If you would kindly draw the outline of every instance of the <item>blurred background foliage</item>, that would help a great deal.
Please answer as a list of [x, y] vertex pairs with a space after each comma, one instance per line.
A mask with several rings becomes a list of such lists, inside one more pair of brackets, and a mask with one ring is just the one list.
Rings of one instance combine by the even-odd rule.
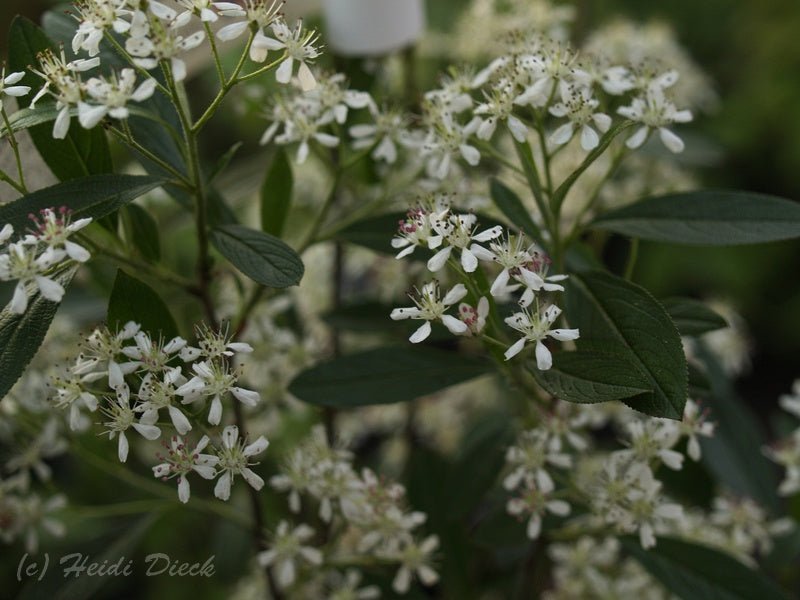
[[[750, 190], [800, 200], [800, 5], [796, 0], [672, 0], [668, 2], [642, 2], [638, 0], [579, 0], [578, 33], [586, 33], [620, 14], [644, 22], [657, 19], [670, 23], [681, 42], [714, 81], [721, 102], [715, 113], [697, 116], [691, 132], [715, 157], [698, 171], [703, 186]], [[741, 396], [749, 402], [767, 426], [778, 396], [789, 391], [792, 381], [800, 375], [800, 241], [749, 247], [713, 249], [643, 244], [635, 278], [657, 296], [688, 295], [704, 299], [717, 298], [728, 300], [747, 322], [752, 344], [752, 369], [736, 382]], [[225, 589], [240, 576], [250, 540], [244, 530], [221, 519], [208, 520], [208, 528], [198, 528], [198, 511], [169, 511], [169, 518], [161, 517], [138, 554], [169, 551], [187, 561], [204, 560], [213, 551], [220, 576], [204, 581], [158, 578], [158, 596], [186, 597], [186, 584], [206, 586], [200, 597], [224, 597]], [[51, 0], [1, 0], [0, 9], [0, 52], [5, 53], [7, 30], [14, 15], [23, 14], [34, 20], [57, 3]], [[138, 518], [118, 517], [125, 520], [107, 521], [108, 527], [83, 532], [87, 548], [97, 548], [98, 555], [125, 530], [134, 544]], [[250, 137], [240, 157], [256, 151], [261, 125], [247, 128], [239, 124], [234, 128], [216, 124], [213, 131], [219, 145], [212, 149], [217, 156], [242, 134]], [[447, 31], [466, 0], [428, 0], [430, 27]], [[123, 491], [115, 482], [98, 488], [96, 484], [83, 496], [70, 499], [76, 503], [120, 502]], [[56, 469], [58, 486], [75, 490], [70, 481], [90, 481], [89, 465], [70, 462]], [[153, 597], [152, 581], [136, 580], [140, 588], [107, 588], [108, 598]], [[5, 559], [0, 570], [0, 598], [14, 597], [6, 592], [16, 586]], [[622, 239], [610, 243], [608, 259], [614, 265], [627, 248]], [[124, 492], [128, 501], [139, 501], [149, 496], [134, 486]], [[420, 69], [420, 89], [433, 82], [424, 80], [435, 68]], [[29, 589], [32, 597], [44, 598], [41, 587]], [[71, 536], [63, 549], [67, 554], [77, 538]], [[215, 539], [210, 553], [204, 541]], [[86, 448], [85, 455], [100, 451]]]

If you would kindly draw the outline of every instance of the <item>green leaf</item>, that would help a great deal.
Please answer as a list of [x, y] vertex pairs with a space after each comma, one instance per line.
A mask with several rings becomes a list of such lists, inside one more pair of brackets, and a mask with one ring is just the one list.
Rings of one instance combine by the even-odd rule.
[[338, 232], [336, 236], [339, 241], [343, 241], [362, 246], [377, 252], [387, 254], [396, 254], [397, 250], [391, 247], [391, 240], [397, 231], [399, 222], [406, 219], [406, 213], [395, 212], [367, 218], [356, 222]]
[[211, 183], [227, 168], [234, 157], [243, 144], [244, 143], [240, 141], [233, 144], [218, 160], [209, 174], [207, 182]]
[[30, 226], [28, 215], [46, 208], [65, 206], [72, 211], [73, 219], [91, 217], [96, 220], [112, 213], [136, 198], [158, 187], [163, 183], [163, 179], [147, 176], [123, 175], [96, 175], [61, 183], [39, 190], [10, 203], [0, 206], [0, 223], [11, 223], [16, 231], [22, 232]]
[[685, 600], [783, 600], [788, 597], [777, 585], [762, 573], [746, 566], [729, 555], [708, 547], [668, 537], [659, 537], [657, 546], [649, 550], [643, 550], [636, 539], [622, 538], [623, 548], [636, 559], [644, 568], [670, 591]]
[[683, 244], [717, 246], [761, 243], [800, 237], [800, 203], [772, 196], [741, 191], [711, 190], [701, 190], [644, 199], [625, 207], [601, 215], [589, 226], [647, 240]]
[[489, 361], [464, 356], [460, 354], [429, 348], [410, 348], [405, 346], [378, 348], [334, 359], [315, 366], [303, 372], [292, 381], [289, 391], [300, 399], [311, 404], [338, 407], [350, 407], [393, 403], [408, 401], [490, 372], [492, 365]]
[[566, 293], [567, 306], [566, 313], [572, 326], [577, 326], [582, 332], [577, 344], [579, 349], [607, 355], [617, 355], [632, 364], [644, 377], [652, 392], [639, 395], [627, 403], [633, 408], [653, 416], [681, 419], [687, 396], [687, 366], [679, 333], [661, 304], [642, 287], [606, 272], [588, 271], [570, 276]]
[[652, 394], [653, 390], [646, 377], [640, 374], [637, 368], [623, 358], [606, 354], [579, 351], [554, 353], [552, 368], [543, 372], [532, 368], [532, 373], [543, 388], [557, 398], [575, 403], [594, 403], [633, 398], [642, 394]]
[[[54, 121], [59, 113], [54, 104], [44, 105], [40, 105], [35, 108], [24, 108], [13, 113], [9, 118], [10, 130], [13, 132], [24, 130], [35, 126]], [[7, 133], [7, 129], [4, 123], [0, 123], [0, 137], [4, 137]], [[73, 109], [69, 112], [75, 116], [78, 109]]]
[[129, 320], [140, 324], [143, 330], [156, 339], [160, 337], [167, 341], [178, 335], [178, 329], [168, 308], [162, 299], [146, 284], [118, 269], [109, 300], [107, 319], [108, 326], [112, 331], [121, 329]]
[[514, 226], [528, 235], [540, 245], [544, 245], [543, 238], [540, 230], [519, 198], [512, 190], [495, 178], [491, 178], [490, 183], [490, 194], [494, 202], [499, 209], [509, 220]]
[[683, 336], [697, 336], [728, 326], [726, 320], [712, 310], [703, 302], [688, 298], [673, 297], [662, 300], [662, 304]]
[[243, 273], [261, 285], [274, 288], [284, 288], [298, 284], [304, 273], [304, 266], [300, 258], [294, 250], [282, 241], [274, 236], [238, 225], [220, 225], [211, 232], [211, 241], [218, 251]]
[[[4, 398], [33, 358], [43, 341], [58, 308], [59, 304], [45, 299], [37, 292], [29, 298], [27, 311], [21, 315], [11, 313], [7, 306], [0, 314], [0, 399]], [[66, 289], [72, 279], [78, 267], [73, 265], [58, 272], [51, 277]]]
[[264, 232], [277, 236], [281, 236], [288, 214], [292, 199], [293, 185], [293, 177], [291, 165], [284, 150], [279, 148], [273, 159], [260, 192], [261, 202], [261, 225]]
[[128, 204], [123, 211], [123, 221], [126, 233], [126, 238], [140, 253], [146, 259], [154, 262], [159, 260], [161, 255], [158, 224], [148, 211], [136, 204]]
[[[72, 120], [66, 139], [58, 140], [52, 138], [52, 127], [45, 123], [31, 127], [28, 130], [34, 144], [45, 163], [59, 180], [66, 181], [89, 175], [112, 172], [113, 168], [108, 143], [103, 129], [99, 127], [89, 130], [83, 129], [76, 120]], [[37, 54], [48, 48], [58, 52], [57, 47], [36, 24], [24, 17], [18, 16], [13, 20], [9, 33], [9, 66], [11, 71], [23, 71], [27, 73], [19, 84], [31, 86], [34, 91], [40, 89], [44, 83], [42, 79], [27, 70], [28, 65], [38, 65]], [[53, 103], [53, 99], [43, 98], [39, 101], [43, 107]]]

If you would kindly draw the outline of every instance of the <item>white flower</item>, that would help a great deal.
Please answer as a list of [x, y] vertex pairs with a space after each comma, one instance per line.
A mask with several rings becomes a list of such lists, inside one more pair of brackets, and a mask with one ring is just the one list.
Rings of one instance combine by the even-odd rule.
[[34, 284], [44, 298], [53, 302], [60, 302], [65, 292], [63, 286], [45, 274], [66, 256], [66, 252], [51, 249], [37, 257], [36, 249], [21, 242], [8, 244], [7, 254], [0, 254], [0, 281], [18, 280], [9, 308], [12, 313], [22, 314], [26, 311], [28, 304], [28, 297], [27, 288], [28, 284]]
[[[266, 40], [265, 30], [282, 17], [279, 12], [284, 3], [274, 0], [270, 3], [266, 0], [246, 0], [243, 6], [230, 2], [220, 2], [214, 3], [222, 16], [237, 18], [244, 17], [244, 19], [222, 27], [217, 33], [217, 37], [223, 41], [230, 41], [239, 37], [253, 24], [256, 29], [254, 40]], [[260, 63], [265, 61], [268, 49], [251, 45], [249, 55], [252, 61]]]
[[447, 112], [435, 116], [432, 120], [430, 128], [421, 148], [421, 155], [428, 158], [427, 163], [427, 174], [438, 179], [445, 179], [450, 171], [454, 156], [460, 156], [471, 166], [476, 166], [480, 161], [480, 151], [469, 143], [469, 137], [475, 133], [480, 125], [480, 120], [477, 116], [464, 126], [457, 123], [453, 118], [451, 113]]
[[[91, 377], [96, 378], [96, 374], [108, 376], [108, 386], [113, 389], [124, 384], [124, 376], [133, 372], [140, 364], [136, 362], [117, 363], [117, 358], [122, 352], [125, 342], [133, 338], [140, 330], [140, 325], [131, 321], [124, 324], [122, 329], [113, 334], [107, 328], [97, 329], [87, 338], [85, 350], [79, 354], [74, 365], [71, 370], [72, 374], [84, 376], [84, 379]], [[105, 367], [104, 371], [98, 371], [98, 367]]]
[[175, 388], [185, 383], [186, 379], [182, 374], [180, 368], [166, 370], [163, 380], [158, 380], [150, 371], [143, 377], [138, 394], [140, 402], [134, 410], [142, 413], [141, 422], [146, 423], [154, 423], [158, 421], [159, 410], [166, 408], [174, 427], [180, 435], [184, 435], [190, 431], [192, 427], [186, 415], [173, 403], [176, 397]]
[[186, 78], [186, 65], [180, 55], [202, 44], [205, 38], [203, 30], [184, 36], [178, 32], [191, 21], [191, 14], [187, 12], [179, 14], [171, 8], [154, 0], [149, 0], [148, 13], [138, 10], [134, 13], [125, 46], [126, 51], [134, 58], [133, 63], [146, 70], [154, 69], [161, 61], [169, 61], [173, 79], [179, 82]]
[[541, 429], [534, 429], [523, 432], [513, 446], [509, 447], [506, 453], [506, 462], [514, 469], [503, 479], [503, 485], [508, 491], [513, 490], [524, 484], [537, 486], [541, 489], [553, 489], [554, 483], [545, 466], [550, 465], [565, 469], [572, 467], [572, 461], [570, 455], [552, 449], [548, 443], [548, 433]]
[[441, 235], [435, 234], [431, 226], [431, 214], [426, 208], [416, 207], [409, 210], [405, 220], [400, 221], [398, 225], [398, 235], [391, 239], [392, 247], [401, 251], [395, 257], [399, 259], [411, 254], [417, 246], [426, 246], [431, 249], [438, 247], [442, 243], [443, 239]]
[[195, 376], [175, 390], [175, 394], [184, 397], [183, 403], [191, 403], [206, 397], [212, 398], [208, 421], [212, 425], [217, 425], [221, 422], [222, 410], [222, 396], [230, 392], [236, 399], [249, 406], [255, 406], [260, 400], [260, 395], [256, 392], [233, 385], [237, 382], [237, 375], [225, 366], [214, 361], [201, 361], [192, 365]]
[[5, 65], [0, 72], [0, 109], [3, 109], [3, 96], [21, 97], [27, 95], [31, 89], [29, 86], [20, 86], [14, 84], [18, 83], [25, 75], [25, 72], [16, 72], [5, 75]]
[[311, 91], [316, 85], [316, 81], [307, 63], [319, 56], [319, 52], [314, 46], [318, 38], [317, 32], [303, 29], [302, 21], [298, 21], [294, 29], [290, 29], [284, 21], [280, 20], [273, 23], [271, 27], [274, 38], [265, 36], [256, 38], [253, 43], [253, 48], [264, 53], [256, 57], [253, 61], [260, 62], [266, 60], [267, 51], [285, 50], [287, 56], [281, 63], [276, 71], [276, 80], [280, 83], [289, 83], [292, 77], [294, 61], [299, 62], [298, 77], [302, 91]]
[[39, 69], [30, 68], [32, 72], [45, 80], [45, 84], [33, 98], [30, 107], [34, 108], [37, 101], [48, 93], [56, 99], [56, 108], [60, 111], [54, 122], [52, 133], [54, 139], [64, 139], [68, 132], [70, 124], [70, 109], [77, 106], [84, 96], [84, 87], [79, 74], [100, 65], [100, 58], [80, 59], [67, 62], [64, 51], [62, 46], [59, 56], [49, 49], [37, 55]]
[[106, 115], [118, 120], [128, 119], [130, 112], [126, 105], [130, 100], [141, 102], [150, 98], [156, 89], [156, 79], [149, 78], [136, 87], [136, 75], [134, 69], [126, 68], [108, 78], [102, 77], [91, 78], [86, 83], [86, 90], [91, 102], [83, 101], [78, 104], [78, 115], [81, 125], [87, 129], [94, 128]]
[[439, 576], [430, 565], [432, 555], [439, 546], [439, 540], [437, 536], [433, 535], [426, 538], [420, 543], [413, 541], [407, 544], [394, 558], [402, 563], [391, 585], [398, 594], [404, 594], [409, 590], [412, 578], [416, 574], [424, 586], [431, 586], [438, 582]]
[[630, 106], [619, 107], [618, 113], [627, 118], [643, 124], [625, 143], [631, 149], [639, 148], [646, 140], [651, 129], [657, 129], [663, 144], [674, 153], [682, 152], [684, 145], [683, 141], [666, 126], [675, 123], [685, 123], [692, 120], [692, 113], [688, 110], [678, 110], [672, 102], [667, 99], [662, 87], [658, 85], [652, 85], [647, 88], [644, 96], [634, 98]]
[[412, 343], [418, 343], [426, 339], [431, 333], [431, 321], [439, 320], [454, 334], [464, 334], [467, 330], [467, 325], [462, 321], [451, 315], [445, 314], [448, 308], [463, 298], [467, 295], [466, 287], [462, 284], [455, 285], [441, 300], [438, 283], [434, 281], [424, 285], [421, 291], [415, 289], [415, 294], [410, 296], [416, 307], [394, 309], [390, 315], [392, 320], [415, 319], [423, 320], [426, 322], [414, 332], [409, 339]]
[[370, 111], [374, 122], [355, 125], [349, 128], [349, 133], [354, 139], [353, 148], [359, 150], [375, 146], [370, 156], [377, 161], [382, 160], [389, 164], [394, 164], [398, 156], [397, 144], [405, 145], [408, 137], [407, 125], [404, 115], [400, 111], [387, 110], [379, 111], [374, 108]]
[[126, 462], [129, 449], [129, 444], [125, 433], [131, 427], [145, 438], [152, 441], [158, 438], [161, 434], [161, 430], [156, 425], [136, 422], [136, 416], [130, 405], [130, 392], [127, 385], [122, 384], [116, 388], [116, 398], [107, 398], [108, 405], [100, 409], [104, 415], [111, 420], [104, 423], [108, 428], [109, 440], [118, 435], [118, 457], [121, 462]]
[[90, 257], [90, 253], [82, 246], [68, 239], [73, 234], [87, 226], [92, 222], [92, 218], [83, 218], [73, 222], [71, 218], [71, 213], [67, 207], [62, 206], [58, 209], [47, 208], [40, 211], [39, 216], [30, 215], [29, 217], [35, 227], [32, 233], [25, 236], [24, 243], [29, 245], [46, 244], [50, 250], [63, 251], [69, 258], [78, 262], [86, 262]]
[[549, 139], [551, 143], [558, 145], [566, 144], [573, 136], [576, 127], [580, 130], [581, 147], [587, 152], [599, 146], [600, 137], [591, 124], [600, 132], [605, 133], [610, 128], [611, 118], [604, 113], [595, 111], [599, 105], [599, 101], [591, 96], [591, 91], [587, 88], [576, 88], [572, 86], [562, 88], [562, 101], [550, 107], [549, 112], [556, 117], [568, 117], [568, 122], [556, 129], [551, 135]]
[[130, 28], [130, 23], [123, 18], [131, 13], [126, 4], [126, 0], [84, 0], [76, 4], [75, 8], [78, 14], [79, 25], [72, 40], [72, 51], [77, 54], [80, 50], [84, 50], [92, 57], [97, 56], [100, 51], [99, 46], [105, 33], [110, 29], [119, 34], [125, 34]]
[[249, 459], [267, 449], [269, 442], [262, 436], [249, 445], [243, 440], [239, 442], [239, 431], [237, 426], [226, 426], [222, 434], [222, 447], [217, 449], [218, 462], [217, 466], [221, 475], [214, 489], [215, 496], [222, 500], [229, 500], [233, 478], [237, 475], [241, 475], [250, 486], [258, 491], [264, 486], [264, 480], [248, 467], [259, 463], [252, 463]]
[[453, 214], [448, 211], [442, 214], [431, 216], [431, 226], [444, 240], [445, 246], [430, 258], [427, 264], [428, 269], [433, 272], [439, 271], [445, 264], [450, 257], [453, 249], [459, 249], [461, 253], [460, 261], [465, 272], [472, 273], [477, 269], [478, 260], [473, 251], [473, 242], [486, 242], [501, 236], [503, 231], [502, 226], [495, 226], [477, 234], [477, 217], [473, 214]]
[[522, 144], [527, 139], [528, 131], [526, 125], [518, 118], [512, 114], [514, 106], [513, 97], [509, 88], [493, 89], [487, 96], [486, 101], [475, 108], [474, 113], [482, 118], [475, 134], [480, 140], [489, 140], [495, 132], [498, 122], [504, 122], [514, 139]]
[[519, 517], [528, 516], [528, 520], [526, 532], [529, 539], [536, 540], [541, 534], [542, 516], [546, 511], [558, 516], [567, 516], [571, 510], [570, 505], [565, 501], [553, 497], [554, 486], [551, 480], [545, 479], [539, 485], [528, 479], [519, 497], [510, 499], [507, 504], [507, 510], [509, 514]]
[[552, 365], [552, 357], [550, 352], [543, 342], [546, 337], [550, 337], [560, 341], [576, 340], [579, 336], [579, 329], [551, 329], [552, 325], [562, 312], [556, 305], [550, 305], [543, 311], [536, 310], [533, 314], [526, 309], [505, 319], [506, 324], [523, 334], [522, 338], [513, 344], [504, 354], [507, 361], [521, 351], [527, 342], [535, 342], [536, 346], [535, 350], [537, 362], [537, 367], [541, 370], [548, 370]]
[[276, 580], [283, 589], [292, 585], [297, 577], [297, 570], [302, 561], [314, 566], [322, 565], [323, 555], [318, 549], [304, 544], [314, 536], [314, 530], [307, 525], [302, 524], [290, 531], [288, 522], [280, 521], [274, 536], [272, 548], [257, 555], [257, 559], [262, 566], [274, 565]]
[[163, 444], [167, 451], [167, 455], [156, 454], [158, 458], [164, 461], [152, 468], [154, 476], [165, 481], [174, 477], [178, 477], [178, 493], [181, 503], [187, 503], [190, 497], [190, 486], [186, 475], [191, 472], [195, 472], [205, 479], [209, 480], [214, 478], [216, 474], [215, 467], [220, 460], [215, 456], [202, 453], [210, 441], [208, 436], [203, 436], [194, 448], [190, 449], [181, 437], [173, 436], [169, 445]]
[[713, 437], [715, 427], [714, 423], [707, 420], [709, 410], [700, 411], [700, 405], [688, 398], [684, 410], [683, 420], [680, 424], [681, 432], [688, 437], [687, 448], [687, 453], [692, 460], [699, 461], [701, 457], [701, 449], [698, 437]]
[[60, 409], [70, 408], [69, 424], [71, 430], [76, 431], [80, 429], [82, 417], [80, 410], [82, 406], [87, 408], [91, 412], [97, 411], [98, 405], [98, 399], [94, 394], [87, 390], [83, 381], [72, 373], [65, 379], [55, 377], [52, 386], [56, 392], [52, 400], [55, 406]]
[[671, 449], [680, 440], [681, 430], [677, 422], [661, 419], [650, 419], [645, 421], [637, 420], [629, 422], [627, 427], [630, 438], [630, 449], [617, 452], [621, 456], [630, 456], [632, 460], [647, 463], [653, 459], [658, 459], [667, 467], [674, 470], [680, 470], [683, 465], [683, 454]]

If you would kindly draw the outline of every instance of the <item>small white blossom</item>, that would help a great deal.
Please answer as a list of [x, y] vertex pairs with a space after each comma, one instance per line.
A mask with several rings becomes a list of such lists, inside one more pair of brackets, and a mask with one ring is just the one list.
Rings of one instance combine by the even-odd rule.
[[169, 445], [163, 444], [167, 451], [166, 455], [157, 454], [158, 459], [165, 461], [152, 468], [154, 476], [165, 481], [174, 477], [178, 477], [178, 495], [181, 502], [186, 504], [190, 497], [190, 486], [186, 476], [191, 472], [195, 472], [205, 479], [209, 480], [214, 478], [216, 474], [215, 467], [220, 460], [215, 456], [201, 453], [209, 443], [209, 436], [203, 436], [194, 448], [190, 449], [181, 437], [173, 436]]
[[29, 86], [25, 86], [15, 85], [25, 76], [25, 72], [14, 72], [6, 75], [5, 70], [5, 65], [0, 72], [0, 109], [3, 109], [3, 96], [21, 97], [27, 95], [31, 89]]
[[239, 440], [239, 431], [237, 426], [227, 426], [222, 432], [222, 447], [217, 449], [218, 462], [217, 466], [221, 475], [214, 489], [215, 496], [222, 500], [229, 500], [233, 480], [236, 475], [242, 476], [248, 484], [256, 490], [260, 490], [264, 484], [264, 480], [248, 467], [258, 463], [249, 462], [251, 458], [267, 449], [269, 443], [262, 435], [250, 444]]
[[521, 351], [528, 342], [532, 342], [536, 344], [535, 350], [537, 362], [537, 367], [541, 370], [548, 370], [552, 365], [552, 356], [548, 348], [544, 345], [543, 341], [547, 336], [560, 341], [576, 340], [579, 336], [579, 329], [551, 329], [552, 325], [562, 312], [556, 305], [550, 305], [543, 311], [536, 310], [533, 314], [526, 309], [505, 319], [506, 324], [523, 334], [522, 338], [513, 344], [505, 353], [506, 360], [510, 359]]
[[277, 582], [283, 588], [287, 588], [293, 584], [297, 578], [298, 567], [304, 562], [314, 566], [322, 565], [322, 553], [317, 549], [306, 544], [314, 535], [314, 530], [307, 525], [302, 524], [291, 530], [288, 522], [281, 520], [274, 535], [272, 548], [257, 555], [257, 559], [262, 566], [274, 565]]
[[463, 299], [467, 294], [466, 287], [462, 284], [457, 284], [441, 299], [438, 283], [434, 281], [424, 285], [421, 291], [416, 289], [414, 294], [410, 296], [416, 307], [394, 309], [390, 315], [392, 320], [415, 319], [423, 320], [426, 322], [414, 332], [409, 339], [412, 343], [418, 343], [426, 339], [431, 334], [431, 321], [440, 321], [454, 334], [464, 334], [467, 330], [467, 324], [455, 317], [446, 313], [449, 307]]

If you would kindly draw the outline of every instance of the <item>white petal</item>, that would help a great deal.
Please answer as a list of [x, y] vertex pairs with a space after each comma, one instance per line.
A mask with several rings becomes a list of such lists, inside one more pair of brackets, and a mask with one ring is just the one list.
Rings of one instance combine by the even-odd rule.
[[681, 138], [679, 137], [670, 130], [663, 127], [659, 129], [660, 138], [664, 145], [673, 153], [679, 153], [683, 151], [685, 146]]
[[555, 329], [548, 332], [548, 335], [553, 338], [560, 341], [567, 341], [574, 340], [579, 338], [579, 329]]
[[217, 425], [221, 422], [222, 408], [222, 404], [219, 395], [216, 395], [212, 401], [210, 410], [208, 416], [208, 420], [209, 424], [213, 425]]
[[25, 285], [23, 281], [19, 281], [16, 285], [12, 300], [9, 306], [10, 311], [15, 314], [22, 314], [26, 311], [28, 303], [28, 299]]
[[225, 471], [216, 483], [214, 490], [214, 494], [218, 499], [226, 501], [230, 498], [231, 484], [231, 475], [229, 471]]
[[68, 107], [64, 107], [59, 113], [55, 121], [52, 133], [53, 138], [58, 139], [64, 139], [68, 132], [70, 124], [70, 116]]
[[463, 248], [461, 255], [461, 263], [463, 268], [466, 273], [473, 273], [477, 268], [478, 264], [478, 260], [472, 252], [468, 248]]
[[180, 475], [178, 485], [178, 492], [179, 500], [183, 503], [187, 503], [190, 497], [190, 486], [188, 481], [184, 475]]
[[445, 264], [449, 258], [452, 251], [452, 246], [448, 246], [441, 250], [431, 257], [427, 263], [427, 268], [432, 272], [436, 272], [440, 270]]
[[568, 142], [573, 137], [573, 124], [569, 122], [556, 129], [551, 135], [549, 139], [550, 142], [557, 145], [562, 145]]
[[293, 63], [293, 59], [289, 57], [282, 62], [276, 71], [276, 79], [279, 83], [286, 84], [290, 82], [292, 74]]
[[124, 432], [119, 432], [118, 449], [118, 457], [120, 462], [126, 462], [129, 450], [129, 445], [126, 437]]
[[409, 341], [412, 343], [418, 343], [423, 341], [430, 335], [431, 331], [431, 323], [427, 321], [421, 326], [410, 336]]
[[516, 342], [510, 347], [506, 351], [504, 354], [506, 360], [510, 359], [520, 352], [524, 347], [526, 342], [526, 338], [522, 338]]
[[464, 159], [469, 165], [473, 166], [477, 166], [480, 161], [480, 152], [474, 147], [470, 145], [466, 144], [462, 144], [459, 148], [461, 154]]
[[168, 408], [171, 420], [176, 429], [180, 435], [184, 435], [193, 428], [192, 427], [186, 416], [176, 407], [170, 405]]
[[243, 449], [243, 454], [247, 457], [254, 456], [266, 450], [269, 445], [268, 441], [264, 436], [260, 436], [256, 441], [250, 444]]
[[598, 146], [600, 140], [597, 132], [588, 125], [583, 125], [581, 132], [581, 147], [586, 151], [590, 151]]
[[446, 305], [450, 305], [454, 304], [464, 298], [468, 293], [466, 288], [464, 284], [459, 283], [454, 286], [445, 296], [442, 302]]
[[635, 149], [641, 146], [645, 141], [649, 132], [649, 128], [646, 126], [641, 126], [626, 142], [626, 146], [631, 149]]
[[264, 485], [264, 480], [250, 469], [248, 468], [244, 468], [241, 473], [246, 482], [252, 487], [256, 490], [261, 490]]
[[450, 332], [457, 335], [460, 334], [465, 333], [468, 329], [467, 325], [462, 321], [450, 315], [442, 315], [442, 322]]
[[36, 276], [35, 280], [40, 291], [43, 297], [53, 302], [60, 302], [62, 299], [65, 292], [64, 288], [58, 282], [43, 276]]
[[547, 370], [551, 368], [552, 364], [552, 356], [549, 350], [541, 341], [537, 341], [535, 351], [538, 369], [543, 370]]
[[228, 25], [220, 29], [217, 33], [217, 38], [222, 41], [230, 41], [239, 37], [248, 29], [249, 24], [246, 20]]
[[301, 89], [305, 92], [312, 90], [316, 87], [317, 83], [311, 70], [305, 62], [301, 62], [298, 71], [298, 79], [301, 85]]

